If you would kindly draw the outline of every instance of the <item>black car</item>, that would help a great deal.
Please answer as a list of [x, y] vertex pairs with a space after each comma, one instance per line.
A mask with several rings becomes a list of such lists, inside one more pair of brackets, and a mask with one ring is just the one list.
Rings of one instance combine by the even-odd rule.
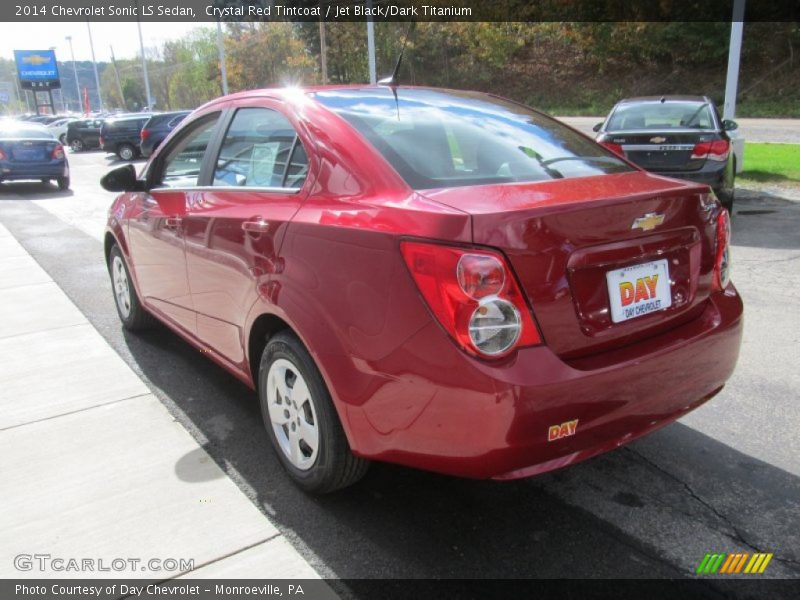
[[98, 148], [100, 145], [100, 130], [103, 124], [104, 120], [91, 118], [92, 119], [83, 119], [71, 122], [67, 128], [66, 139], [66, 143], [76, 152], [87, 149]]
[[128, 116], [106, 120], [100, 132], [100, 145], [105, 152], [114, 153], [122, 160], [129, 161], [137, 158], [140, 154], [140, 133], [145, 123], [152, 117], [148, 115], [142, 115]]
[[632, 97], [616, 104], [604, 122], [594, 126], [598, 142], [645, 169], [659, 174], [706, 184], [712, 188], [722, 204], [730, 210], [733, 204], [736, 157], [729, 133], [738, 127], [734, 121], [720, 119], [716, 106], [709, 98], [701, 96]]
[[140, 138], [140, 147], [142, 155], [146, 157], [150, 156], [161, 143], [169, 134], [191, 111], [178, 111], [157, 114], [152, 116], [145, 124], [141, 131]]

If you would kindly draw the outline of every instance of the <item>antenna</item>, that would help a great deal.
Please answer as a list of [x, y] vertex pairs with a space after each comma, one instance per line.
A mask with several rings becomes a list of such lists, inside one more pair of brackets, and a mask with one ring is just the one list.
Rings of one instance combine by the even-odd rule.
[[415, 28], [416, 23], [413, 19], [407, 28], [402, 47], [395, 66], [391, 76], [382, 79], [378, 81], [378, 85], [385, 85], [394, 87], [398, 85], [398, 76], [403, 57], [404, 51], [411, 31]]

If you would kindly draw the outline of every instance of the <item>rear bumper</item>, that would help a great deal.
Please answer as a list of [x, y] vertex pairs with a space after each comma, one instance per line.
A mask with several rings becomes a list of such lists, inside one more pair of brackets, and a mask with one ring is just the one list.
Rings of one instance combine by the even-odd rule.
[[[389, 374], [360, 407], [347, 406], [348, 430], [355, 452], [363, 456], [463, 477], [511, 479], [534, 475], [572, 464], [613, 449], [669, 423], [716, 395], [731, 375], [738, 357], [742, 331], [742, 303], [732, 285], [723, 293], [714, 294], [700, 317], [661, 335], [609, 352], [566, 363], [545, 346], [523, 349], [507, 362], [496, 364], [475, 360], [458, 351], [437, 326], [432, 324], [413, 335], [400, 351], [372, 366], [375, 372]], [[574, 435], [548, 442], [550, 427], [578, 420]], [[414, 360], [413, 374], [401, 365]]]
[[8, 181], [19, 180], [27, 180], [47, 178], [55, 178], [69, 175], [69, 169], [67, 161], [54, 161], [46, 163], [33, 163], [23, 164], [0, 161], [0, 180]]
[[693, 182], [710, 186], [715, 192], [722, 188], [724, 184], [726, 165], [724, 162], [707, 161], [701, 169], [694, 171], [653, 171], [654, 174]]
[[155, 136], [153, 134], [145, 141], [140, 144], [140, 151], [143, 157], [148, 157], [152, 154], [163, 139], [163, 137]]

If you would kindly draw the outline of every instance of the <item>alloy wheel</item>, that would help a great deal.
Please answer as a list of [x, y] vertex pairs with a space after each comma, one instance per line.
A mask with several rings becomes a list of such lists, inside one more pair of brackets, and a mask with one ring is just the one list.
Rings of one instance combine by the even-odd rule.
[[308, 470], [314, 465], [319, 449], [319, 430], [315, 404], [308, 386], [298, 368], [288, 360], [281, 358], [272, 362], [267, 375], [267, 398], [269, 415], [272, 427], [281, 450], [293, 466], [300, 470]]
[[126, 270], [123, 261], [119, 256], [115, 256], [112, 262], [112, 274], [115, 297], [117, 305], [123, 317], [127, 319], [131, 311], [131, 302], [130, 289]]

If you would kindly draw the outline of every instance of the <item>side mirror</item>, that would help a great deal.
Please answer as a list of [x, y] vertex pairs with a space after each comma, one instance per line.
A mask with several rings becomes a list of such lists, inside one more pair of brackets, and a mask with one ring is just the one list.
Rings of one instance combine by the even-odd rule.
[[728, 131], [733, 131], [737, 129], [738, 129], [738, 125], [735, 121], [726, 119], [722, 121], [722, 126], [723, 130]]
[[595, 132], [599, 132], [602, 127], [603, 123], [602, 122], [594, 125], [592, 129]]
[[136, 171], [133, 165], [128, 164], [114, 169], [101, 178], [100, 184], [106, 191], [117, 192], [144, 191], [144, 184], [141, 180], [137, 179]]

